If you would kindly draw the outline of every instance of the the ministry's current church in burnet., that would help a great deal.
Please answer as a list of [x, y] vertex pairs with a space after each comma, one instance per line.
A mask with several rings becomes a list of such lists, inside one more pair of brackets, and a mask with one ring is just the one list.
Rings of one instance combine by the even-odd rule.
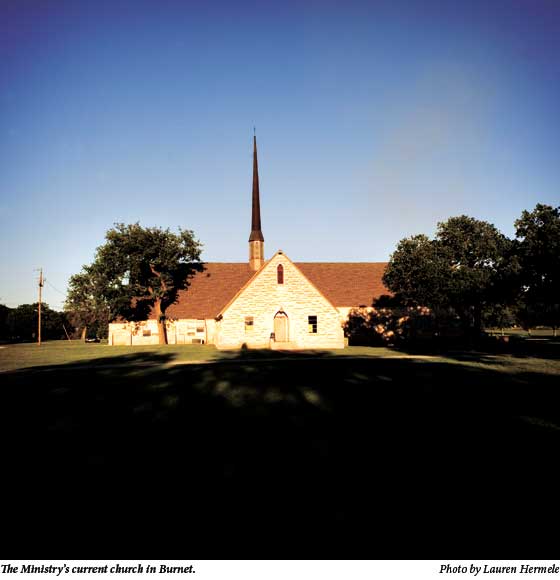
[[[213, 344], [220, 349], [235, 349], [245, 345], [250, 348], [301, 349], [326, 349], [343, 348], [345, 344], [343, 327], [351, 308], [371, 306], [375, 298], [388, 293], [381, 280], [387, 263], [294, 262], [279, 249], [267, 262], [264, 256], [264, 239], [261, 227], [260, 201], [256, 138], [254, 136], [252, 202], [252, 225], [249, 240], [249, 261], [245, 263], [206, 262], [202, 271], [195, 273], [186, 290], [181, 290], [175, 303], [167, 308], [167, 336], [169, 344]], [[116, 322], [109, 325], [109, 345], [158, 344], [158, 328], [156, 319], [151, 317], [144, 322]]]

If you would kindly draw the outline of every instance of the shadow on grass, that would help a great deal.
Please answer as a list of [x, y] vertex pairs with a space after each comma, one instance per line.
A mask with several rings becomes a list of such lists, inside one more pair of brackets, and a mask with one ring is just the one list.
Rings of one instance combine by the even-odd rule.
[[167, 366], [169, 355], [141, 353], [92, 361], [2, 374], [4, 465], [9, 480], [5, 496], [4, 526], [12, 532], [5, 552], [24, 548], [26, 558], [99, 557], [293, 558], [472, 557], [546, 557], [556, 542], [546, 523], [558, 517], [557, 490], [551, 471], [559, 452], [560, 408], [555, 377], [544, 374], [513, 375], [470, 366], [403, 359], [347, 359], [322, 353], [312, 360], [298, 353], [242, 352], [229, 354], [227, 363]]
[[488, 336], [477, 341], [468, 343], [461, 340], [445, 339], [445, 338], [420, 341], [412, 344], [402, 344], [397, 350], [410, 354], [423, 354], [442, 355], [459, 360], [470, 360], [480, 362], [491, 362], [495, 365], [494, 355], [509, 355], [515, 358], [533, 358], [549, 360], [560, 360], [560, 339], [551, 337], [543, 338], [520, 337], [516, 336], [508, 337]]

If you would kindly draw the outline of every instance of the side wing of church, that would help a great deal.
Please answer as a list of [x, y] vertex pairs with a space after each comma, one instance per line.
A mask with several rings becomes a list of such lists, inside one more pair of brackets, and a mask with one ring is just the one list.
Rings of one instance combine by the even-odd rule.
[[[343, 348], [345, 344], [343, 326], [352, 307], [371, 306], [374, 299], [389, 292], [381, 281], [387, 263], [346, 263], [326, 262], [294, 263], [280, 250], [267, 262], [264, 258], [264, 239], [261, 228], [260, 200], [256, 138], [254, 136], [252, 206], [252, 221], [249, 242], [249, 263], [205, 263], [203, 271], [196, 273], [187, 290], [180, 291], [177, 301], [167, 309], [167, 336], [169, 344], [214, 344], [221, 349], [235, 349], [240, 347], [282, 349], [326, 349]], [[117, 322], [109, 324], [109, 345], [159, 344], [158, 327], [154, 317], [142, 322]]]

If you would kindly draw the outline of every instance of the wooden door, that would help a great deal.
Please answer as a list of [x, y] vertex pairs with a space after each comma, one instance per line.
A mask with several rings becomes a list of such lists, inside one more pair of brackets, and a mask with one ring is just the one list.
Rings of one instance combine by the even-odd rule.
[[287, 315], [283, 312], [278, 312], [275, 316], [274, 320], [274, 324], [275, 342], [286, 342], [289, 340], [288, 335], [288, 319]]

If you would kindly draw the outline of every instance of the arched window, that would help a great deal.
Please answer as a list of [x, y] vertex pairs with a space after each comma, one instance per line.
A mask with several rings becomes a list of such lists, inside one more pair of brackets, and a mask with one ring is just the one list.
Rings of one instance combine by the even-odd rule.
[[283, 267], [280, 263], [277, 268], [277, 283], [279, 284], [283, 284], [284, 282], [284, 272]]

